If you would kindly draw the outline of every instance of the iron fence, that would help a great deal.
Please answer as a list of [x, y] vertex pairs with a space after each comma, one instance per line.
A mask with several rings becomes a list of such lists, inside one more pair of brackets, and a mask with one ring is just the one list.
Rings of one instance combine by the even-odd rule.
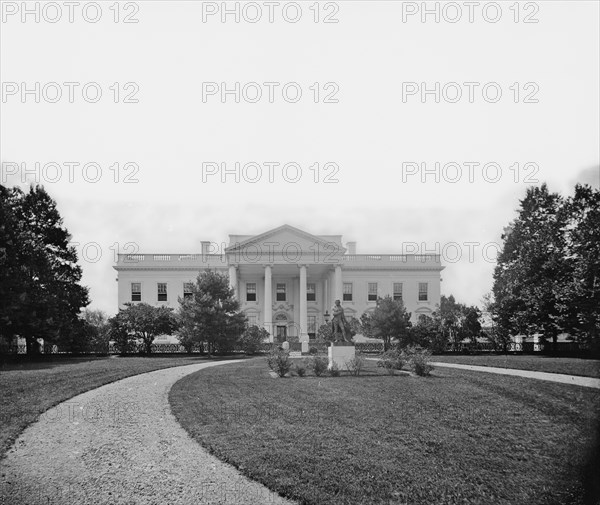
[[[579, 342], [558, 342], [554, 344], [550, 342], [522, 342], [524, 343], [510, 343], [507, 351], [512, 353], [535, 354], [578, 354], [585, 355], [593, 351]], [[112, 355], [121, 354], [130, 355], [146, 353], [146, 346], [142, 343], [130, 344], [126, 349], [122, 349], [112, 342], [108, 347], [83, 351], [68, 350], [55, 344], [39, 345], [39, 355]], [[188, 350], [183, 345], [176, 343], [159, 343], [151, 345], [151, 353], [156, 354], [205, 354], [209, 352], [208, 344], [197, 345]], [[503, 352], [503, 349], [499, 348], [490, 342], [479, 342], [475, 344], [469, 343], [448, 344], [444, 352], [452, 354], [463, 353], [482, 353]], [[0, 343], [0, 356], [12, 356], [27, 355], [27, 345], [21, 345]], [[363, 353], [382, 353], [384, 348], [383, 343], [379, 342], [355, 342], [356, 351]], [[328, 346], [326, 342], [308, 341], [309, 353], [327, 353]], [[269, 342], [258, 345], [257, 353], [268, 353], [273, 349], [281, 347], [281, 343], [275, 342]], [[222, 352], [242, 353], [246, 351], [241, 345], [237, 344], [227, 349], [219, 349]], [[303, 344], [299, 342], [289, 342], [289, 351], [300, 352]]]
[[357, 351], [364, 353], [380, 353], [384, 351], [384, 344], [381, 342], [363, 342], [354, 344]]

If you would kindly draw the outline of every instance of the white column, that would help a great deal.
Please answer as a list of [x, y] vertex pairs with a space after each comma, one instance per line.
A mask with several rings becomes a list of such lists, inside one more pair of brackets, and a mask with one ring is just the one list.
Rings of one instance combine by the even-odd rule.
[[234, 289], [234, 294], [239, 301], [238, 287], [237, 284], [237, 266], [235, 265], [230, 265], [229, 268], [229, 286]]
[[338, 299], [341, 301], [343, 297], [343, 288], [342, 273], [342, 269], [340, 265], [335, 266], [335, 273], [334, 300]]
[[299, 303], [300, 313], [300, 332], [299, 339], [302, 344], [302, 352], [308, 352], [308, 344], [309, 338], [307, 330], [308, 319], [307, 318], [307, 269], [306, 265], [300, 265], [300, 280], [299, 293], [300, 299]]
[[[327, 312], [330, 307], [329, 292], [329, 285], [328, 287], [329, 282], [327, 278], [327, 276], [323, 281], [324, 290], [323, 301], [323, 313]], [[318, 324], [322, 324], [320, 321]]]
[[264, 306], [263, 316], [264, 326], [271, 336], [271, 341], [273, 341], [272, 320], [272, 274], [270, 265], [266, 265], [264, 268], [265, 278]]

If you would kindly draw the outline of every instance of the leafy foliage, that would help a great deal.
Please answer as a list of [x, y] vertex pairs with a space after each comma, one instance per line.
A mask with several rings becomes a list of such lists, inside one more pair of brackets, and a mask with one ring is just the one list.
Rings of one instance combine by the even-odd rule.
[[280, 377], [285, 377], [286, 374], [289, 373], [292, 367], [292, 362], [289, 356], [289, 352], [279, 348], [275, 348], [268, 354], [266, 359], [268, 365], [270, 369], [276, 373]]
[[394, 375], [394, 370], [400, 370], [404, 365], [405, 361], [405, 357], [399, 350], [395, 349], [390, 349], [382, 354], [380, 358], [377, 362], [377, 366], [385, 369], [390, 375]]
[[496, 324], [494, 312], [495, 308], [493, 294], [490, 292], [485, 294], [482, 300], [482, 319], [487, 323], [488, 327], [482, 330], [482, 335], [486, 337], [493, 345], [496, 350], [506, 353], [510, 349], [511, 337], [507, 330]]
[[331, 367], [329, 367], [327, 371], [331, 377], [339, 377], [341, 372], [340, 371], [338, 365], [334, 362]]
[[410, 313], [407, 312], [402, 302], [394, 300], [389, 295], [384, 298], [378, 298], [376, 306], [372, 313], [363, 313], [360, 321], [363, 332], [367, 337], [380, 338], [383, 340], [385, 350], [389, 349], [392, 339], [396, 339], [401, 345], [405, 345], [410, 336], [409, 329], [412, 325], [410, 321]]
[[36, 338], [43, 338], [46, 344], [59, 343], [62, 337], [65, 342], [80, 335], [79, 311], [89, 304], [88, 289], [79, 284], [82, 274], [81, 267], [77, 263], [76, 247], [69, 245], [70, 236], [58, 211], [56, 203], [42, 186], [31, 186], [27, 194], [18, 188], [6, 188], [0, 184], [0, 337], [10, 341], [16, 335], [26, 338], [28, 355], [37, 351]]
[[440, 306], [435, 316], [438, 320], [440, 330], [446, 341], [451, 343], [456, 346], [462, 341], [467, 338], [474, 342], [481, 333], [481, 325], [479, 321], [481, 314], [480, 310], [474, 306], [467, 306], [456, 301], [453, 295], [448, 296], [450, 297], [442, 296], [440, 302]]
[[245, 353], [249, 355], [255, 354], [259, 349], [261, 345], [265, 340], [269, 338], [269, 334], [265, 328], [260, 327], [256, 325], [253, 325], [246, 328], [240, 339], [240, 343]]
[[116, 317], [111, 317], [108, 322], [108, 333], [111, 340], [114, 341], [116, 347], [121, 354], [127, 354], [134, 348], [135, 340], [129, 332], [123, 319]]
[[566, 243], [564, 233], [566, 222], [564, 213], [560, 212], [564, 200], [556, 193], [550, 193], [545, 183], [540, 188], [534, 187], [528, 189], [517, 218], [505, 231], [503, 248], [498, 257], [498, 263], [494, 273], [494, 294], [496, 301], [496, 312], [499, 324], [511, 333], [528, 334], [539, 332], [555, 338], [562, 329], [560, 325], [558, 292], [565, 279], [564, 256]]
[[566, 201], [564, 208], [568, 222], [566, 233], [566, 258], [568, 266], [568, 275], [565, 288], [559, 295], [559, 306], [562, 312], [562, 321], [575, 338], [591, 348], [600, 348], [600, 190], [593, 190], [588, 186], [577, 185], [573, 196]]
[[87, 308], [82, 313], [81, 318], [86, 322], [90, 336], [90, 348], [92, 351], [102, 355], [108, 354], [109, 348], [109, 342], [110, 338], [109, 331], [108, 317], [106, 313], [100, 310], [94, 310]]
[[328, 366], [328, 359], [323, 357], [317, 356], [313, 356], [311, 359], [310, 366], [314, 372], [315, 376], [322, 376], [325, 371], [327, 370]]
[[318, 328], [317, 333], [317, 340], [323, 342], [332, 342], [333, 340], [333, 333], [331, 324], [323, 324]]
[[408, 346], [403, 352], [404, 357], [416, 374], [420, 376], [429, 376], [434, 367], [429, 362], [431, 357], [431, 353], [429, 350], [416, 346]]
[[155, 307], [145, 303], [132, 304], [127, 302], [125, 309], [120, 309], [117, 315], [113, 319], [117, 321], [111, 324], [112, 336], [119, 346], [127, 348], [132, 343], [137, 340], [142, 340], [147, 354], [151, 354], [152, 350], [151, 347], [154, 340], [159, 335], [170, 334], [176, 330], [178, 326], [178, 322], [173, 313], [173, 309], [163, 306]]
[[299, 377], [304, 377], [306, 373], [306, 368], [307, 368], [305, 363], [297, 363], [295, 369], [296, 372]]
[[494, 274], [494, 296], [493, 311], [499, 334], [504, 337], [513, 334], [540, 334], [556, 343], [559, 332], [568, 332], [589, 345], [600, 347], [600, 191], [586, 186], [577, 185], [573, 196], [566, 199], [556, 193], [550, 193], [545, 184], [540, 187], [529, 188], [520, 206], [517, 217], [505, 230], [502, 238], [504, 242]]
[[441, 353], [446, 350], [447, 339], [442, 333], [440, 321], [439, 312], [434, 312], [431, 317], [424, 315], [420, 315], [417, 323], [410, 328], [410, 344], [417, 345], [431, 349], [434, 352]]
[[177, 314], [180, 325], [178, 337], [180, 341], [187, 349], [197, 345], [207, 345], [209, 353], [218, 352], [224, 353], [231, 351], [246, 328], [247, 321], [245, 316], [239, 309], [239, 301], [235, 298], [233, 289], [229, 287], [228, 277], [215, 271], [204, 271], [198, 275], [196, 283], [192, 285], [192, 295], [189, 299], [179, 298], [180, 307]]
[[346, 363], [346, 368], [351, 374], [355, 376], [359, 376], [365, 364], [365, 358], [359, 354], [358, 354]]

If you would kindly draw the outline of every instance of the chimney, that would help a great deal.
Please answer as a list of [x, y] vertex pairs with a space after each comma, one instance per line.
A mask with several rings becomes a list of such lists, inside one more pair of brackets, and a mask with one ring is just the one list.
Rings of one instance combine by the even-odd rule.
[[209, 241], [201, 241], [201, 247], [202, 255], [204, 256], [208, 254], [210, 254], [210, 246], [211, 242]]
[[356, 254], [356, 242], [354, 241], [350, 242], [347, 242], [346, 246], [347, 250], [347, 254], [354, 255]]

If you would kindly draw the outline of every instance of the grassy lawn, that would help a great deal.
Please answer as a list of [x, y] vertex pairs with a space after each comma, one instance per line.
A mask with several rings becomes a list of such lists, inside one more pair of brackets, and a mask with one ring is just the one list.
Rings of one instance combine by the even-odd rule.
[[177, 357], [140, 357], [86, 358], [14, 364], [0, 367], [0, 459], [25, 427], [37, 420], [42, 413], [51, 407], [72, 397], [105, 384], [130, 376], [159, 369], [202, 362], [203, 358], [196, 356], [179, 356]]
[[432, 361], [472, 365], [500, 367], [544, 372], [565, 374], [600, 378], [600, 361], [598, 360], [564, 357], [520, 355], [437, 355], [432, 357]]
[[270, 378], [263, 357], [244, 363], [197, 372], [178, 381], [169, 393], [172, 409], [182, 426], [203, 446], [247, 475], [283, 495], [308, 504], [407, 504], [414, 505], [475, 504], [584, 504], [589, 481], [598, 480], [589, 466], [600, 407], [600, 393], [592, 389], [520, 378], [441, 368], [434, 370], [433, 377], [387, 376], [370, 361], [364, 376]]

